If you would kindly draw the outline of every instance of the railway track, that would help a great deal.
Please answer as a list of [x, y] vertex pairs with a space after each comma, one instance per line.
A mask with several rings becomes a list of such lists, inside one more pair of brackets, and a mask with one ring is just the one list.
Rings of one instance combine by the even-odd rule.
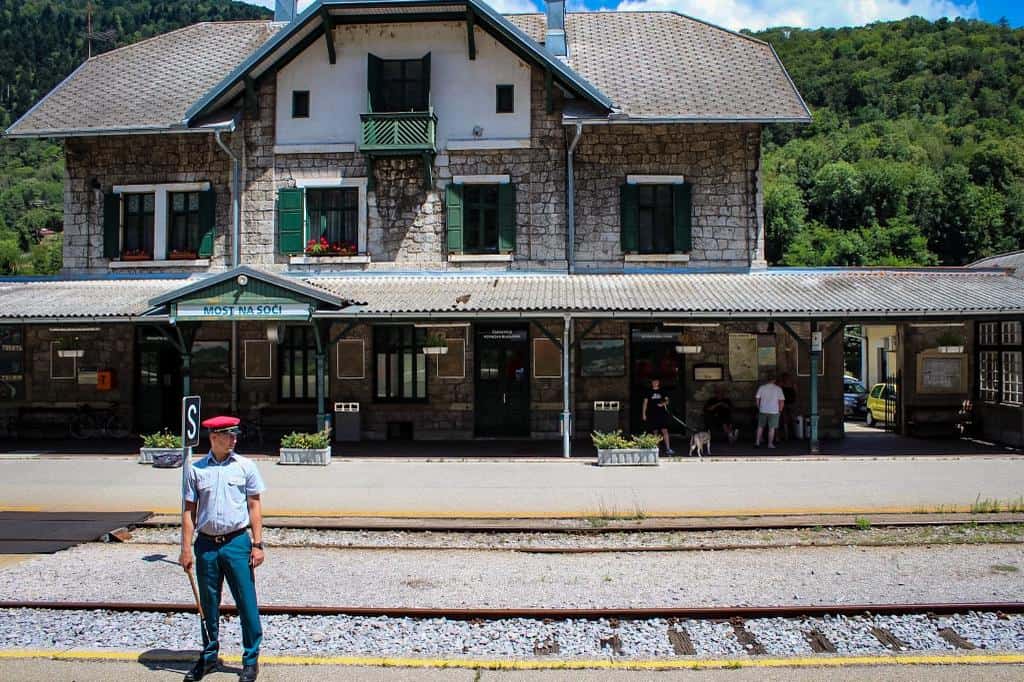
[[[799, 656], [816, 654], [885, 655], [897, 653], [960, 653], [972, 651], [1024, 652], [1024, 602], [994, 602], [990, 603], [878, 604], [759, 607], [632, 609], [441, 609], [264, 605], [266, 651], [306, 655], [422, 656], [463, 658], [505, 656], [541, 659], [597, 656], [624, 659], [699, 657]], [[195, 634], [195, 606], [188, 604], [160, 603], [0, 601], [0, 649], [19, 645], [10, 633], [19, 631], [23, 640], [44, 632], [51, 647], [103, 646], [99, 632], [129, 630], [139, 646], [189, 646]], [[237, 638], [237, 620], [230, 616], [224, 627], [227, 639]], [[225, 615], [233, 616], [233, 608], [225, 607]], [[122, 633], [117, 645], [127, 646]]]

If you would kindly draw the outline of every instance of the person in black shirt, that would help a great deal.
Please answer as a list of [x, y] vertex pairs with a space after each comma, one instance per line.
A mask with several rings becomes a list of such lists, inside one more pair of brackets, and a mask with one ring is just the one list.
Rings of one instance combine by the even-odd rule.
[[704, 411], [706, 429], [714, 435], [718, 431], [722, 432], [729, 443], [735, 442], [739, 431], [733, 427], [732, 418], [732, 412], [733, 406], [731, 400], [726, 396], [723, 385], [716, 385], [714, 392], [714, 397], [705, 402]]
[[671, 448], [669, 429], [669, 416], [667, 408], [669, 401], [669, 397], [661, 388], [659, 379], [653, 379], [651, 383], [651, 390], [643, 400], [642, 411], [642, 418], [648, 431], [661, 434], [665, 447], [666, 455], [672, 455], [676, 452]]

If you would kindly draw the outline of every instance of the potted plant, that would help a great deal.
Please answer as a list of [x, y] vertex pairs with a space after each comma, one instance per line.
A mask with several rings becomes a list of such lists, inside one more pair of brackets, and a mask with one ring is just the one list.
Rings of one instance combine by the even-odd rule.
[[198, 255], [196, 250], [182, 249], [181, 250], [175, 249], [170, 251], [168, 258], [171, 260], [193, 260], [197, 259]]
[[305, 433], [293, 432], [282, 437], [279, 458], [279, 464], [329, 465], [331, 458], [331, 450], [329, 442], [329, 427], [321, 431], [313, 433]]
[[180, 435], [173, 434], [166, 428], [160, 431], [142, 436], [143, 444], [140, 449], [138, 463], [143, 464], [150, 464], [159, 468], [172, 468], [182, 465], [182, 443]]
[[448, 350], [447, 342], [445, 337], [438, 333], [434, 332], [427, 335], [424, 340], [422, 347], [423, 354], [434, 355], [446, 354]]
[[121, 256], [121, 261], [134, 261], [151, 260], [152, 256], [150, 253], [142, 249], [128, 249], [123, 252]]
[[938, 352], [952, 354], [962, 354], [964, 351], [964, 342], [962, 336], [950, 331], [945, 331], [937, 338], [938, 348]]
[[641, 434], [626, 438], [620, 430], [606, 433], [598, 432], [592, 432], [592, 440], [598, 452], [598, 466], [607, 466], [640, 465], [657, 466], [659, 462], [659, 444], [661, 440], [661, 436], [654, 434]]

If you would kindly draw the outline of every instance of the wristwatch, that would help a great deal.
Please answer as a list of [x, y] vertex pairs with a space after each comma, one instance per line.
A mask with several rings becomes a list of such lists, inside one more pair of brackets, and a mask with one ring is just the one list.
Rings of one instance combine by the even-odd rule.
[[253, 548], [257, 548], [261, 550], [265, 549], [262, 542], [255, 542], [251, 544]]

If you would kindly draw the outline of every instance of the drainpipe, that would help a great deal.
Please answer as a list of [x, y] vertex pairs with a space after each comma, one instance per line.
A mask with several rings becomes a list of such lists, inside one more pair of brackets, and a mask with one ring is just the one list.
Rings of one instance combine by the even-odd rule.
[[[238, 267], [240, 263], [240, 205], [241, 201], [240, 186], [241, 161], [222, 140], [221, 135], [222, 130], [218, 129], [215, 133], [216, 142], [231, 160], [232, 170], [232, 236], [231, 267]], [[238, 408], [239, 387], [238, 382], [238, 321], [231, 322], [231, 412], [237, 414]]]
[[562, 421], [563, 458], [571, 458], [571, 447], [572, 427], [570, 391], [570, 369], [571, 333], [572, 317], [568, 313], [564, 317], [564, 323], [562, 345], [563, 404]]
[[574, 152], [582, 134], [582, 123], [578, 121], [575, 125], [575, 132], [574, 137], [568, 149], [567, 160], [567, 218], [568, 222], [567, 231], [567, 269], [569, 274], [573, 274], [575, 270], [575, 197], [574, 174]]

